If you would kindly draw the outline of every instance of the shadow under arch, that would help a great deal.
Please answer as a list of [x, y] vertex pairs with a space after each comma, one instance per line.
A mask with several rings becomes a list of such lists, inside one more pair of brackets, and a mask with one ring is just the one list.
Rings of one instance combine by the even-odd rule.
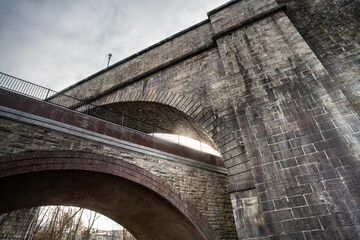
[[217, 125], [216, 120], [218, 120], [214, 111], [211, 107], [205, 107], [201, 101], [189, 96], [183, 95], [169, 91], [155, 90], [147, 90], [145, 91], [129, 91], [125, 93], [117, 92], [102, 97], [93, 102], [92, 103], [98, 106], [107, 107], [116, 111], [120, 111], [126, 115], [164, 128], [177, 134], [195, 139], [203, 142], [217, 150], [217, 146], [212, 139], [213, 132]]
[[217, 148], [203, 127], [199, 125], [196, 121], [184, 113], [170, 106], [159, 103], [152, 102], [138, 101], [130, 101], [126, 102], [119, 102], [106, 105], [102, 106], [115, 111], [119, 111], [127, 116], [153, 125], [158, 127], [154, 127], [155, 133], [162, 133], [162, 129], [169, 132], [194, 139], [205, 143], [215, 148]]
[[30, 152], [0, 157], [0, 213], [44, 205], [71, 205], [83, 207], [96, 211], [111, 218], [125, 227], [138, 239], [177, 239], [181, 240], [202, 239], [217, 239], [213, 229], [197, 209], [187, 200], [162, 180], [145, 170], [131, 164], [110, 157], [89, 153], [66, 151], [64, 152]]

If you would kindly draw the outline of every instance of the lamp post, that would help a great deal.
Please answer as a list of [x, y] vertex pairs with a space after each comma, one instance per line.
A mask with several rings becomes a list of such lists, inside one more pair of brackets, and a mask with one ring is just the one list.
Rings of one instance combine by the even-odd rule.
[[109, 66], [110, 60], [112, 56], [112, 54], [110, 52], [108, 55], [108, 59], [107, 68]]

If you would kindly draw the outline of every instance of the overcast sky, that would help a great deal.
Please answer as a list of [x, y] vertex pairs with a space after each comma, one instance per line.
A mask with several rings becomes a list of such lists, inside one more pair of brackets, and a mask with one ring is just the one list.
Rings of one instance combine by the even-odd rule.
[[112, 53], [111, 64], [121, 60], [180, 31], [206, 19], [207, 12], [227, 2], [227, 0], [93, 0], [0, 0], [0, 71], [56, 90], [60, 90], [106, 67], [109, 53]]

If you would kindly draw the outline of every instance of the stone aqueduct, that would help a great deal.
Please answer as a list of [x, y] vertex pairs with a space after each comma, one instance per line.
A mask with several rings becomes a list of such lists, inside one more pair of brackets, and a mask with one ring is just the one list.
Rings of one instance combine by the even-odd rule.
[[[23, 104], [34, 101], [1, 91], [3, 102], [12, 97], [19, 103], [3, 103], [1, 110], [1, 196], [1, 212], [52, 203], [75, 204], [95, 209], [117, 220], [141, 239], [355, 239], [360, 237], [359, 187], [360, 127], [359, 111], [360, 95], [359, 1], [255, 0], [234, 0], [208, 13], [208, 19], [101, 71], [66, 89], [62, 93], [98, 105], [121, 111], [132, 117], [165, 127], [177, 133], [206, 142], [221, 151], [221, 160], [203, 155], [194, 159], [191, 155], [175, 156], [187, 150], [145, 137], [106, 123], [102, 132], [96, 132], [104, 122], [45, 103]], [[82, 123], [70, 128], [65, 126], [68, 119]], [[38, 115], [42, 108], [49, 109], [48, 115]], [[175, 152], [165, 153], [167, 148], [173, 148]], [[58, 99], [54, 97], [48, 101], [55, 103]], [[155, 151], [156, 146], [166, 146]]]

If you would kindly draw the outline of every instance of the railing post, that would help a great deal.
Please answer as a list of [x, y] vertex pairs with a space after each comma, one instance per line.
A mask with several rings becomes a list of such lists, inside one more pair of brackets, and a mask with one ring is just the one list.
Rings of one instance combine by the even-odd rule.
[[87, 107], [86, 114], [89, 115], [90, 104], [88, 104]]
[[45, 97], [44, 101], [46, 101], [49, 95], [50, 91], [50, 89], [48, 89], [48, 90]]

